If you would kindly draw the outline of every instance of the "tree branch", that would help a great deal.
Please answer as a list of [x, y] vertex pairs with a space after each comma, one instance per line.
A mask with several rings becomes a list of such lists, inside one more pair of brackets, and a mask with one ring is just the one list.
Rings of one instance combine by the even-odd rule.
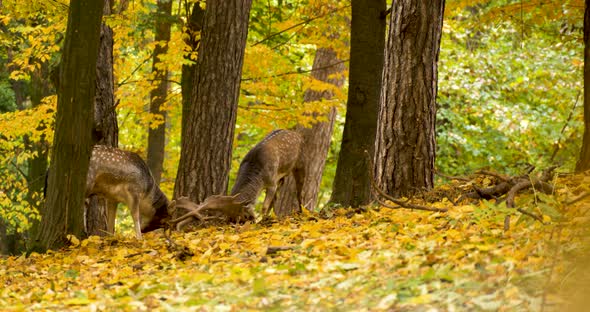
[[265, 42], [274, 37], [290, 30], [299, 26], [308, 24], [313, 21], [315, 20], [329, 15], [340, 10], [350, 7], [351, 6], [350, 4], [345, 6], [334, 9], [329, 11], [324, 14], [313, 17], [305, 20], [301, 22], [282, 30], [272, 34], [261, 40], [251, 45], [252, 47]]
[[246, 78], [241, 79], [242, 82], [246, 81], [263, 79], [270, 78], [274, 78], [282, 76], [290, 75], [295, 74], [300, 74], [309, 73], [326, 69], [330, 68], [349, 61], [349, 59], [345, 59], [322, 67], [313, 68], [309, 70], [300, 70], [288, 72], [281, 73], [273, 75], [260, 77]]

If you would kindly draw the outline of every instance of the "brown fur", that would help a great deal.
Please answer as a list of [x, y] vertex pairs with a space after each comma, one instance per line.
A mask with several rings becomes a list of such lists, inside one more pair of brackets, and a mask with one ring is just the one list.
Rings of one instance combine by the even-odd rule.
[[[86, 186], [86, 196], [97, 195], [102, 196], [111, 201], [124, 203], [129, 207], [133, 220], [137, 239], [141, 239], [143, 232], [151, 231], [164, 226], [164, 221], [168, 216], [168, 209], [169, 201], [156, 184], [145, 162], [137, 154], [106, 146], [98, 145], [93, 148], [88, 171]], [[110, 233], [114, 233], [114, 228], [116, 212], [116, 205], [108, 205], [115, 208], [107, 210], [107, 229]]]
[[200, 206], [193, 203], [192, 211], [185, 215], [172, 221], [180, 229], [185, 222], [177, 223], [191, 217], [195, 217], [202, 220], [204, 210], [217, 210], [224, 214], [237, 214], [252, 210], [258, 196], [262, 190], [267, 190], [262, 210], [263, 216], [267, 216], [274, 205], [275, 194], [283, 180], [288, 174], [293, 174], [296, 182], [297, 199], [301, 205], [301, 192], [304, 180], [304, 169], [300, 158], [303, 139], [300, 134], [294, 131], [281, 129], [272, 132], [250, 150], [241, 162], [236, 180], [230, 196], [218, 195], [209, 196]]

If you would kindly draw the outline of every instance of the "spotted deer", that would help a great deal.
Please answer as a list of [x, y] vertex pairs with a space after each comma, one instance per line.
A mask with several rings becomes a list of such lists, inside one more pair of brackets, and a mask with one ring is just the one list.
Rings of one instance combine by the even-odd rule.
[[294, 175], [298, 202], [301, 204], [301, 192], [305, 175], [303, 165], [301, 161], [301, 150], [303, 143], [303, 137], [295, 131], [279, 129], [270, 133], [247, 153], [240, 165], [235, 183], [229, 196], [225, 195], [214, 195], [207, 198], [199, 205], [192, 203], [186, 198], [170, 204], [190, 211], [184, 215], [171, 221], [172, 225], [176, 224], [179, 230], [193, 217], [202, 220], [209, 219], [215, 210], [217, 214], [228, 216], [237, 216], [243, 219], [255, 219], [253, 207], [262, 190], [267, 190], [263, 204], [262, 211], [263, 218], [268, 216], [274, 205], [276, 191], [282, 184], [284, 178], [290, 174]]
[[[86, 183], [86, 197], [93, 195], [103, 196], [109, 201], [127, 204], [133, 220], [135, 232], [138, 239], [142, 239], [142, 233], [148, 232], [163, 227], [168, 216], [168, 199], [155, 182], [147, 165], [140, 156], [135, 153], [101, 145], [95, 145], [93, 149], [88, 171]], [[107, 231], [112, 234], [114, 230], [116, 211], [116, 205], [106, 205], [109, 207], [107, 213]]]

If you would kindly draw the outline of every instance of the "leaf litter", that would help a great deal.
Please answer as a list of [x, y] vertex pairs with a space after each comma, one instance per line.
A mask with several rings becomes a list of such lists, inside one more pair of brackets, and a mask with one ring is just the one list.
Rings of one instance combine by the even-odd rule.
[[[503, 311], [558, 310], [583, 304], [590, 280], [590, 274], [586, 268], [590, 254], [587, 243], [590, 205], [588, 198], [567, 205], [568, 201], [588, 191], [590, 177], [582, 175], [560, 179], [554, 195], [541, 198], [533, 193], [519, 195], [516, 204], [542, 214], [544, 224], [504, 206], [485, 201], [452, 205], [450, 198], [427, 204], [449, 207], [448, 213], [391, 209], [371, 205], [352, 214], [349, 209], [334, 209], [328, 218], [309, 212], [268, 225], [252, 224], [216, 226], [196, 229], [191, 232], [171, 232], [168, 240], [162, 231], [148, 233], [141, 242], [129, 235], [119, 235], [103, 238], [94, 236], [84, 240], [69, 237], [73, 245], [61, 251], [0, 258], [0, 308], [8, 311], [31, 310], [191, 310], [231, 311], [244, 310], [294, 311], [355, 310], [447, 311], [460, 310], [496, 310]], [[503, 221], [508, 213], [512, 215], [510, 229], [505, 231]], [[182, 253], [171, 247], [170, 242], [182, 247]], [[443, 189], [438, 194], [454, 193]]]

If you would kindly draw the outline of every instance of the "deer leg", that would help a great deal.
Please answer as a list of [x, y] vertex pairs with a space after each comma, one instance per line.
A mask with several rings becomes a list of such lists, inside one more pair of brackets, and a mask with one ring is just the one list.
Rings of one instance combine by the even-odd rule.
[[303, 200], [302, 195], [302, 190], [305, 178], [305, 172], [303, 168], [298, 168], [293, 171], [293, 175], [295, 180], [296, 188], [296, 193], [298, 204], [298, 208], [301, 209], [302, 201]]
[[277, 188], [276, 183], [275, 185], [269, 186], [266, 191], [266, 194], [265, 199], [263, 204], [263, 208], [262, 213], [263, 211], [263, 217], [269, 215], [271, 206], [274, 200]]
[[141, 226], [140, 206], [140, 202], [138, 197], [136, 196], [130, 196], [129, 207], [133, 221], [137, 239], [140, 240], [142, 239]]
[[106, 210], [107, 216], [107, 232], [112, 235], [114, 234], [116, 216], [117, 206], [117, 202], [110, 200], [106, 200], [106, 206], [107, 212]]

